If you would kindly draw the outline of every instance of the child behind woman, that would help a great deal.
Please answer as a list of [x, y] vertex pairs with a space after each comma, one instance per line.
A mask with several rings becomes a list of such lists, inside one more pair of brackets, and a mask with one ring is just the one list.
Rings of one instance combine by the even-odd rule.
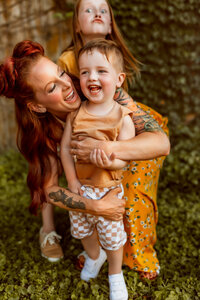
[[[61, 144], [61, 157], [69, 189], [75, 193], [83, 193], [84, 196], [97, 200], [101, 198], [107, 192], [111, 189], [121, 185], [121, 169], [126, 165], [125, 161], [113, 158], [102, 150], [96, 149], [92, 152], [90, 157], [92, 163], [86, 163], [79, 160], [75, 164], [69, 151], [71, 139], [81, 136], [88, 136], [100, 140], [123, 140], [133, 138], [135, 134], [135, 129], [131, 117], [131, 111], [115, 102], [113, 99], [116, 89], [121, 86], [125, 78], [123, 56], [121, 52], [114, 42], [101, 39], [97, 39], [86, 44], [81, 50], [79, 56], [80, 81], [81, 89], [88, 100], [83, 103], [78, 111], [70, 114], [66, 121], [66, 125]], [[109, 267], [110, 300], [124, 300], [128, 299], [128, 295], [121, 267], [122, 267], [123, 247], [126, 241], [126, 234], [124, 230], [123, 220], [116, 222], [106, 220], [102, 217], [98, 217], [88, 214], [70, 212], [71, 230], [72, 236], [81, 240], [84, 248], [88, 256], [86, 259], [84, 267], [81, 272], [81, 279], [88, 281], [90, 279], [96, 277], [107, 256]], [[123, 197], [123, 192], [120, 192], [119, 197]], [[99, 241], [104, 250], [99, 247]], [[95, 226], [98, 234], [97, 238]]]

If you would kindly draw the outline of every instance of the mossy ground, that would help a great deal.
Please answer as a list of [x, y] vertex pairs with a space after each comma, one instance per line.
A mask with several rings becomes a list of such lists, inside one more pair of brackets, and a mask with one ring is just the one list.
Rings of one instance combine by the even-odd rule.
[[[28, 208], [30, 198], [26, 183], [27, 164], [19, 153], [12, 151], [0, 156], [0, 250], [0, 299], [27, 299], [46, 300], [85, 299], [104, 300], [108, 299], [107, 264], [102, 269], [98, 278], [88, 283], [79, 280], [79, 273], [74, 266], [74, 261], [81, 248], [80, 243], [70, 236], [68, 215], [67, 211], [55, 208], [55, 219], [57, 231], [63, 238], [61, 243], [64, 251], [64, 259], [58, 263], [50, 263], [41, 257], [39, 248], [38, 235], [41, 224], [41, 218], [30, 215]], [[129, 299], [195, 300], [200, 299], [199, 265], [200, 259], [200, 208], [198, 179], [199, 173], [199, 143], [197, 127], [193, 126], [191, 130], [186, 126], [182, 126], [177, 134], [173, 138], [176, 142], [169, 157], [165, 161], [160, 180], [158, 200], [159, 212], [159, 222], [157, 227], [158, 239], [156, 246], [161, 266], [161, 275], [153, 282], [140, 280], [137, 273], [124, 267], [124, 272], [129, 294]]]

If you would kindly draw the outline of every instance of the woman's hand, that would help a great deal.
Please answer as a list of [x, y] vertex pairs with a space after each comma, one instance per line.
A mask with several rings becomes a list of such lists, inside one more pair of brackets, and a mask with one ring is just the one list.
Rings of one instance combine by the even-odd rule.
[[102, 216], [107, 219], [114, 221], [118, 221], [122, 219], [123, 219], [123, 215], [125, 211], [125, 199], [120, 199], [119, 200], [118, 195], [121, 191], [121, 188], [119, 187], [116, 188], [110, 191], [101, 199], [97, 201], [93, 201], [95, 202], [95, 214], [93, 211], [93, 214], [100, 216]]
[[81, 160], [85, 162], [90, 162], [90, 153], [96, 148], [102, 149], [103, 144], [104, 143], [100, 141], [92, 138], [87, 137], [81, 137], [77, 140], [72, 140], [71, 143], [71, 147], [70, 152], [71, 154], [76, 156], [76, 158]]

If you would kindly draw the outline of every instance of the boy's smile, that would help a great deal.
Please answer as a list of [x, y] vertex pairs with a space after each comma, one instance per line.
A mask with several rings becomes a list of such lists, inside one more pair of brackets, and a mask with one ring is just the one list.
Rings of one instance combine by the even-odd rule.
[[106, 56], [96, 49], [93, 49], [92, 52], [85, 52], [81, 55], [79, 59], [80, 77], [80, 82], [81, 88], [84, 94], [90, 102], [98, 104], [103, 103], [108, 103], [112, 102], [117, 87], [120, 87], [123, 81], [124, 76], [122, 80], [121, 75], [122, 74], [115, 66], [114, 61], [117, 58], [113, 55], [109, 55], [109, 61]]

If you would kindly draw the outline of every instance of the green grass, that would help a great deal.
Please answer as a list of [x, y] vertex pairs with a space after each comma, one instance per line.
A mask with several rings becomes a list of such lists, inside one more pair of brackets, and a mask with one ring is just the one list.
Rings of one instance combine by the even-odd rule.
[[[27, 164], [19, 153], [11, 151], [0, 156], [0, 255], [0, 299], [31, 299], [42, 300], [75, 299], [108, 300], [107, 264], [103, 267], [98, 278], [87, 283], [79, 280], [79, 272], [74, 267], [74, 260], [81, 249], [80, 242], [70, 237], [68, 213], [58, 208], [55, 209], [55, 217], [57, 232], [63, 236], [61, 243], [64, 251], [64, 259], [58, 263], [50, 263], [41, 257], [39, 248], [38, 235], [41, 224], [41, 218], [30, 215], [28, 208], [30, 198], [26, 183]], [[199, 183], [200, 165], [198, 128], [193, 125], [192, 130], [183, 125], [172, 138], [173, 149], [171, 154], [165, 162], [160, 181], [158, 198], [159, 214], [159, 222], [157, 227], [158, 239], [156, 246], [161, 266], [161, 275], [153, 282], [140, 280], [137, 273], [124, 267], [124, 272], [129, 294], [129, 299], [188, 300], [195, 300], [200, 299], [199, 265], [200, 261], [200, 216]]]

